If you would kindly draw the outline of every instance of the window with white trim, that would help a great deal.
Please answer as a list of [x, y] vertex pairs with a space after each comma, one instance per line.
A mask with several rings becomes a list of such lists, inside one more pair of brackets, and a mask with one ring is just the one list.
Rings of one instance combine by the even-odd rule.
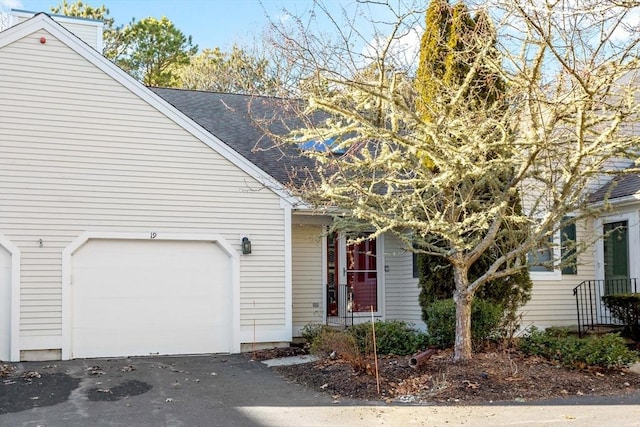
[[555, 258], [554, 237], [549, 237], [547, 241], [542, 243], [535, 249], [528, 253], [527, 260], [530, 272], [554, 272], [553, 261]]
[[[577, 262], [575, 258], [576, 226], [574, 222], [566, 224], [562, 229], [555, 232], [553, 236], [549, 236], [548, 240], [527, 255], [528, 269], [533, 280], [552, 280], [561, 279], [562, 275], [573, 275], [577, 274]], [[562, 268], [560, 269], [557, 260], [561, 260]], [[567, 217], [562, 220], [566, 221]]]

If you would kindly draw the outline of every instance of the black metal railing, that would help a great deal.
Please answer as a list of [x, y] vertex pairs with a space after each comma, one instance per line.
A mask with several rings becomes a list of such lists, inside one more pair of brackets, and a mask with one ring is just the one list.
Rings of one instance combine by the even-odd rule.
[[353, 311], [351, 310], [353, 298], [352, 287], [342, 284], [332, 284], [324, 286], [327, 292], [326, 298], [327, 304], [327, 324], [332, 325], [341, 325], [346, 326], [353, 325]]
[[377, 313], [377, 286], [353, 286], [344, 284], [332, 285], [325, 285], [327, 306], [327, 324], [349, 326], [353, 326], [355, 316], [362, 314], [369, 314], [373, 304], [373, 311]]
[[637, 284], [635, 278], [626, 278], [622, 279], [600, 280], [588, 280], [581, 283], [573, 289], [573, 294], [576, 299], [576, 303], [578, 323], [578, 333], [580, 337], [590, 329], [593, 330], [598, 326], [607, 325], [620, 325], [619, 321], [613, 317], [602, 301], [602, 297], [606, 295], [625, 293], [637, 293]]

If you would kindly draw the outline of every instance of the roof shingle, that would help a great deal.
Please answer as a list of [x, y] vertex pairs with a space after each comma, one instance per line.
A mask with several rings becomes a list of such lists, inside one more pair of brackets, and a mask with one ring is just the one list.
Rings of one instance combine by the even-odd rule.
[[[279, 98], [232, 94], [179, 89], [149, 88], [155, 93], [255, 165], [284, 185], [300, 185], [314, 168], [312, 160], [302, 155], [296, 146], [289, 144], [279, 144], [270, 137], [268, 132], [278, 135], [288, 134], [288, 127], [298, 127], [303, 125], [296, 115], [294, 107], [300, 105], [300, 101]], [[265, 126], [270, 131], [265, 132]]]
[[605, 197], [609, 200], [613, 201], [616, 199], [634, 195], [640, 193], [640, 174], [629, 174], [616, 177], [608, 183], [604, 185], [590, 195], [589, 200], [591, 203], [595, 203], [604, 201]]

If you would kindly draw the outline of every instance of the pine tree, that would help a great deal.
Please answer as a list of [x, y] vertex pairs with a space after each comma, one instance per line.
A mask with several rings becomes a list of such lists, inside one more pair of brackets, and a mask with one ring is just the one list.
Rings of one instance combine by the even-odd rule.
[[427, 10], [425, 31], [421, 39], [420, 58], [419, 67], [417, 71], [415, 84], [418, 95], [417, 102], [418, 110], [426, 121], [432, 118], [428, 107], [438, 101], [439, 83], [443, 78], [446, 71], [445, 66], [445, 59], [447, 55], [448, 41], [447, 41], [451, 26], [451, 10], [447, 0], [433, 0]]
[[[465, 108], [472, 110], [500, 111], [504, 106], [505, 82], [482, 60], [477, 60], [481, 51], [496, 42], [489, 18], [482, 13], [472, 18], [464, 3], [459, 3], [452, 7], [446, 0], [433, 0], [427, 11], [425, 32], [422, 39], [419, 66], [415, 85], [418, 93], [417, 107], [424, 121], [433, 121], [431, 113], [434, 103], [449, 103], [454, 96], [463, 96], [468, 102]], [[422, 253], [418, 255], [420, 296], [420, 303], [424, 320], [429, 306], [436, 300], [452, 298], [456, 290], [453, 267], [445, 257]], [[527, 270], [523, 268], [515, 274], [486, 282], [474, 296], [502, 306], [505, 312], [505, 321], [514, 322], [516, 318], [516, 310], [530, 298], [531, 281]], [[516, 224], [503, 223], [503, 237], [499, 239], [470, 266], [468, 274], [469, 281], [474, 281], [486, 272], [499, 256], [511, 249], [517, 240], [517, 234], [527, 232]], [[478, 192], [474, 195], [478, 200], [475, 207], [480, 210], [485, 205], [481, 201], [490, 197], [492, 191], [505, 189], [500, 187], [510, 177], [498, 177], [492, 182], [488, 181], [484, 189], [485, 194]], [[516, 216], [523, 214], [518, 193], [514, 193], [510, 202], [511, 208]], [[496, 153], [488, 152], [482, 160], [489, 161]], [[486, 56], [496, 58], [495, 50]], [[469, 76], [473, 77], [471, 82], [464, 82]], [[476, 67], [477, 71], [471, 74], [472, 67]]]

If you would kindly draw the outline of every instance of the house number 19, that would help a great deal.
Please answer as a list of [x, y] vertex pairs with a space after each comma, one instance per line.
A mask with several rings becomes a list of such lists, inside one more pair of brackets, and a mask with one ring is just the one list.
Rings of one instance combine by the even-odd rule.
[[153, 239], [155, 239], [157, 237], [157, 233], [155, 232], [151, 232], [150, 234], [150, 238]]

